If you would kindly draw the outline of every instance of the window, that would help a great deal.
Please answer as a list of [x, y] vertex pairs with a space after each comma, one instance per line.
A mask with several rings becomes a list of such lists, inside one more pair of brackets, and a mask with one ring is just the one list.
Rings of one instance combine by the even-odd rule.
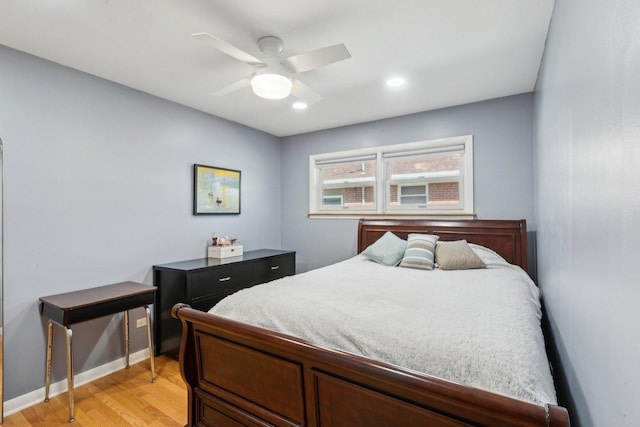
[[473, 214], [473, 159], [472, 136], [464, 136], [431, 141], [425, 141], [310, 156], [310, 216], [355, 215], [403, 215], [407, 214], [456, 215], [464, 216]]
[[462, 181], [461, 177], [462, 161], [464, 157], [464, 146], [452, 146], [416, 154], [396, 153], [383, 154], [386, 172], [389, 197], [386, 210], [412, 210], [429, 208], [435, 210], [444, 210], [459, 209], [462, 204], [460, 197]]
[[320, 160], [315, 163], [318, 182], [318, 193], [321, 197], [321, 202], [318, 207], [320, 211], [331, 211], [336, 209], [369, 210], [375, 210], [375, 196], [376, 170], [375, 157], [371, 156], [352, 159], [337, 159], [325, 162]]
[[[427, 201], [426, 185], [398, 185], [394, 186], [392, 185], [390, 189], [391, 199], [391, 204], [402, 205], [426, 205]], [[398, 197], [394, 199], [394, 189]]]

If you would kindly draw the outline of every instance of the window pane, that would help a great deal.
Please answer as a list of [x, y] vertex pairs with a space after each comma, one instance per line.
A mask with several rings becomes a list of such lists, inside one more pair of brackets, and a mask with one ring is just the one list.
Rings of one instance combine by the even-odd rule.
[[460, 173], [461, 153], [455, 152], [453, 153], [447, 153], [426, 155], [400, 158], [392, 158], [387, 161], [387, 166], [391, 180], [396, 181], [403, 181], [441, 179], [447, 177], [458, 177]]
[[322, 192], [322, 207], [334, 207], [338, 206], [347, 207], [373, 207], [374, 203], [374, 190], [373, 186], [352, 186], [354, 187], [332, 188], [325, 188]]
[[372, 185], [375, 181], [375, 160], [361, 161], [323, 165], [318, 167], [320, 174], [320, 185], [324, 187], [328, 185], [333, 185], [340, 186], [347, 183], [351, 184], [360, 183], [365, 183]]
[[369, 160], [330, 164], [318, 166], [320, 181], [320, 185], [322, 189], [321, 208], [334, 208], [338, 207], [347, 208], [374, 208], [375, 160]]
[[327, 191], [323, 196], [322, 205], [325, 206], [342, 206], [343, 204], [343, 196], [341, 195], [335, 195], [327, 194]]
[[403, 205], [425, 205], [426, 203], [426, 196], [401, 196], [400, 200], [400, 204]]
[[428, 196], [429, 198], [429, 204], [447, 205], [448, 204], [460, 204], [460, 199], [459, 182], [437, 182], [428, 184], [429, 190]]
[[405, 205], [409, 204], [416, 205], [416, 204], [423, 205], [427, 204], [426, 185], [405, 185], [401, 186], [393, 185], [391, 188], [390, 201], [391, 205], [399, 205], [397, 204]]
[[413, 186], [404, 186], [400, 187], [401, 192], [401, 196], [417, 195], [421, 195], [426, 196], [426, 189], [425, 185], [417, 185]]

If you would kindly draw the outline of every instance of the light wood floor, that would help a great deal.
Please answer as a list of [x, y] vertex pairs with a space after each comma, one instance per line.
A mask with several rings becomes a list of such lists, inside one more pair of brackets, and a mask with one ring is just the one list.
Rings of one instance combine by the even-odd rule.
[[178, 426], [183, 427], [187, 420], [187, 397], [186, 388], [180, 374], [178, 362], [165, 356], [155, 358], [157, 380], [155, 384], [150, 383], [149, 360], [131, 366], [128, 370], [122, 370], [75, 389], [75, 423], [68, 424], [68, 395], [65, 393], [9, 416], [5, 418], [3, 426], [70, 426], [74, 427], [95, 426]]

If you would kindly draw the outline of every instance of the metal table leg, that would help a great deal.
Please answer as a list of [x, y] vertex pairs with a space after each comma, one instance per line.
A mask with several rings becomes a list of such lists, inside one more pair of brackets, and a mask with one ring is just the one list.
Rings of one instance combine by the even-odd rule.
[[130, 348], [129, 325], [129, 315], [128, 310], [124, 310], [124, 324], [125, 346], [125, 351], [126, 368], [127, 370], [130, 366], [129, 356], [130, 354]]
[[155, 383], [156, 379], [155, 374], [155, 368], [153, 348], [151, 328], [150, 317], [150, 309], [148, 305], [146, 305], [145, 308], [147, 327], [148, 342], [150, 362], [151, 376], [151, 383]]
[[53, 325], [53, 321], [49, 319], [47, 329], [47, 337], [46, 360], [46, 364], [45, 371], [46, 369], [45, 384], [45, 397], [44, 401], [47, 402], [49, 401], [49, 394], [51, 377], [52, 357], [52, 341]]
[[70, 415], [69, 422], [74, 422], [74, 387], [73, 366], [72, 343], [72, 331], [71, 327], [65, 327], [67, 349], [67, 377], [68, 385], [69, 405], [69, 409]]

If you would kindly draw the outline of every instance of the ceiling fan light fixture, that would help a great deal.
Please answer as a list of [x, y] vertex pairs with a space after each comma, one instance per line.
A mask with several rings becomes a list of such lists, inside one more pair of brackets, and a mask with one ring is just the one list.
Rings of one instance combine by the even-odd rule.
[[292, 80], [289, 78], [280, 74], [271, 73], [257, 74], [251, 78], [251, 85], [254, 93], [258, 96], [266, 99], [275, 100], [285, 98], [291, 94], [292, 84]]
[[395, 77], [387, 79], [386, 84], [389, 87], [399, 87], [403, 86], [407, 83], [405, 79], [401, 77]]

